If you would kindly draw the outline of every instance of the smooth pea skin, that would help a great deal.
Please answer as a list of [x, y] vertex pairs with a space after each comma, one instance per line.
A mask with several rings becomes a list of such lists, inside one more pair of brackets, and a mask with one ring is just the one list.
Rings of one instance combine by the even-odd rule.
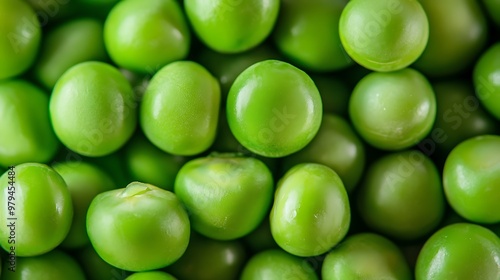
[[500, 189], [497, 187], [500, 182], [500, 136], [496, 135], [485, 135], [468, 139], [461, 143], [453, 149], [446, 160], [443, 172], [443, 182], [447, 200], [454, 210], [460, 215], [470, 221], [490, 224], [500, 222]]
[[[16, 255], [20, 257], [41, 255], [57, 247], [64, 239], [69, 232], [73, 216], [73, 208], [70, 193], [64, 180], [56, 171], [46, 165], [37, 163], [24, 163], [7, 170], [0, 178], [0, 185], [1, 189], [0, 200], [8, 211], [0, 211], [0, 219], [7, 221], [11, 216], [16, 218], [14, 227], [4, 226], [0, 228], [0, 244], [8, 253], [13, 242], [11, 237], [14, 235]], [[12, 205], [14, 209], [9, 209], [8, 205]], [[9, 183], [12, 179], [14, 183]]]
[[373, 72], [360, 80], [354, 89], [349, 102], [349, 114], [354, 127], [364, 140], [374, 147], [385, 150], [400, 150], [415, 145], [429, 133], [434, 123], [436, 114], [436, 101], [434, 91], [425, 77], [415, 70], [407, 68], [402, 70], [388, 73], [381, 73]]
[[278, 183], [273, 206], [270, 215], [271, 234], [281, 248], [290, 253], [297, 256], [315, 256], [325, 253], [343, 239], [349, 228], [351, 215], [347, 193], [339, 176], [330, 168], [321, 164], [305, 163], [291, 168]]
[[5, 167], [26, 162], [47, 162], [52, 159], [55, 155], [59, 146], [59, 142], [52, 128], [50, 121], [48, 106], [49, 104], [49, 98], [47, 94], [29, 82], [22, 80], [10, 80], [0, 82], [0, 130], [2, 134], [0, 138], [0, 165]]
[[43, 40], [40, 55], [38, 60], [33, 68], [36, 79], [48, 89], [52, 89], [55, 84], [62, 74], [71, 67], [82, 62], [94, 60], [103, 61], [107, 57], [103, 39], [103, 25], [99, 20], [88, 18], [82, 18], [69, 21], [63, 24], [59, 25], [54, 29], [47, 33]]
[[415, 280], [425, 280], [429, 279], [440, 280], [456, 279], [459, 280], [493, 280], [500, 279], [500, 239], [491, 231], [481, 226], [467, 223], [459, 223], [447, 226], [434, 233], [425, 243], [418, 257], [415, 272]]
[[215, 139], [220, 102], [220, 87], [217, 80], [200, 64], [190, 61], [178, 61], [167, 65], [154, 75], [143, 97], [140, 110], [140, 124], [147, 138], [161, 150], [176, 155], [193, 155], [198, 154], [208, 149]]
[[476, 94], [481, 103], [487, 111], [493, 115], [498, 120], [500, 120], [500, 81], [496, 78], [500, 73], [500, 43], [496, 43], [491, 46], [484, 52], [476, 63], [473, 74], [473, 80]]
[[344, 48], [351, 58], [364, 67], [376, 71], [393, 71], [403, 69], [415, 61], [422, 53], [426, 47], [429, 35], [429, 23], [424, 10], [417, 0], [354, 0], [349, 2], [343, 11], [340, 18], [339, 29], [340, 39]]
[[0, 18], [2, 22], [0, 26], [0, 54], [0, 80], [14, 77], [23, 73], [32, 65], [37, 55], [41, 39], [41, 29], [40, 24], [34, 10], [25, 1], [19, 0], [0, 0]]
[[439, 1], [429, 0], [419, 0], [428, 18], [429, 24], [429, 38], [425, 50], [415, 63], [414, 67], [418, 69], [427, 76], [448, 76], [463, 70], [471, 64], [486, 44], [488, 35], [488, 25], [484, 14], [478, 0], [443, 0]]
[[31, 279], [44, 280], [85, 280], [86, 278], [82, 269], [76, 261], [68, 254], [59, 250], [54, 250], [42, 255], [30, 257], [18, 257], [15, 261], [15, 272], [10, 271], [8, 263], [3, 265], [2, 279], [7, 280], [27, 280]]
[[322, 112], [322, 104], [321, 97], [313, 81], [306, 73], [290, 64], [275, 60], [265, 60], [249, 67], [238, 76], [230, 90], [227, 101], [227, 117], [230, 128], [236, 139], [247, 149], [257, 154], [267, 157], [283, 157], [299, 150], [306, 146], [316, 134], [321, 124]]
[[52, 93], [50, 103], [50, 113], [52, 122], [56, 135], [66, 147], [82, 155], [94, 157], [108, 155], [122, 147], [132, 135], [136, 126], [136, 107], [135, 98], [131, 86], [122, 74], [115, 68], [108, 64], [100, 62], [84, 62], [71, 67], [57, 82]]
[[256, 228], [262, 222], [270, 207], [273, 193], [273, 178], [267, 166], [259, 160], [251, 157], [241, 157], [230, 154], [224, 154], [194, 159], [185, 164], [177, 174], [174, 191], [190, 214], [191, 224], [194, 230], [203, 235], [218, 240], [231, 240], [247, 235]]
[[240, 1], [214, 0], [210, 1], [202, 0], [185, 0], [184, 6], [187, 16], [198, 38], [209, 47], [217, 52], [226, 53], [236, 53], [248, 50], [258, 45], [265, 40], [272, 30], [276, 21], [278, 15], [280, 4], [280, 0], [252, 0]]
[[67, 248], [76, 248], [81, 247], [89, 243], [86, 228], [86, 218], [87, 210], [93, 198], [98, 194], [115, 188], [115, 184], [109, 176], [98, 168], [93, 165], [83, 162], [66, 162], [53, 165], [54, 170], [61, 175], [64, 180], [71, 195], [74, 214], [70, 230], [68, 234], [60, 246]]
[[410, 268], [401, 251], [392, 241], [382, 236], [371, 233], [361, 233], [349, 237], [327, 254], [322, 266], [322, 280], [352, 279], [377, 280], [379, 279], [390, 280], [408, 280], [412, 279], [412, 274]]
[[307, 70], [323, 72], [342, 69], [352, 64], [352, 60], [347, 54], [341, 44], [339, 34], [339, 20], [342, 10], [349, 1], [345, 0], [324, 1], [320, 0], [309, 1], [307, 0], [289, 0], [281, 2], [280, 13], [273, 36], [273, 38], [279, 50], [300, 67]]
[[124, 0], [115, 5], [108, 15], [104, 27], [104, 40], [106, 48], [112, 60], [119, 66], [135, 71], [152, 74], [168, 63], [186, 58], [189, 52], [191, 37], [185, 16], [177, 2], [173, 0], [149, 0], [145, 6], [143, 0]]
[[141, 134], [137, 134], [128, 143], [124, 150], [124, 154], [125, 162], [132, 178], [132, 180], [146, 182], [161, 188], [172, 191], [174, 187], [175, 178], [182, 165], [187, 162], [187, 158], [182, 156], [177, 156], [164, 152], [155, 146]]
[[416, 239], [429, 233], [437, 227], [444, 215], [445, 200], [439, 172], [432, 161], [419, 151], [415, 150], [410, 150], [391, 154], [381, 157], [368, 168], [363, 183], [359, 187], [357, 196], [360, 215], [369, 227], [393, 238], [408, 240]]
[[168, 272], [182, 280], [202, 280], [225, 279], [237, 279], [238, 276], [246, 260], [246, 254], [245, 249], [239, 240], [227, 241], [222, 241], [210, 239], [196, 234], [192, 234], [187, 250], [178, 261], [166, 268]]
[[165, 272], [159, 271], [150, 271], [146, 272], [141, 272], [135, 273], [124, 279], [126, 280], [176, 280], [176, 278], [169, 274]]
[[303, 259], [289, 254], [279, 249], [274, 249], [261, 252], [253, 256], [247, 263], [244, 268], [240, 280], [274, 280], [285, 279], [308, 280], [317, 280], [318, 278], [311, 266]]
[[174, 262], [182, 256], [188, 245], [190, 233], [190, 225], [188, 216], [177, 197], [172, 193], [154, 186], [138, 182], [132, 182], [125, 188], [108, 191], [96, 196], [89, 207], [87, 214], [87, 232], [92, 245], [101, 258], [115, 267], [130, 271], [144, 271], [162, 268]]
[[340, 177], [348, 193], [353, 190], [361, 178], [364, 169], [365, 161], [365, 149], [363, 144], [350, 125], [345, 119], [335, 115], [325, 114], [322, 119], [322, 124], [315, 138], [304, 148], [298, 152], [284, 158], [283, 163], [284, 169], [286, 170], [299, 163], [307, 162], [311, 162], [323, 164], [333, 169]]

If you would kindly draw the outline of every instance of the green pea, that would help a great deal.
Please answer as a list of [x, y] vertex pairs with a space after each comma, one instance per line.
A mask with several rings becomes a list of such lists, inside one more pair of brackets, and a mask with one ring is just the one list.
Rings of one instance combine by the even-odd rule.
[[168, 63], [186, 58], [190, 47], [191, 37], [185, 17], [178, 3], [172, 0], [150, 0], [145, 6], [143, 0], [125, 0], [116, 4], [108, 15], [104, 27], [104, 40], [106, 48], [112, 60], [121, 67], [144, 73], [153, 73]]
[[220, 101], [220, 87], [217, 81], [203, 66], [191, 61], [178, 61], [167, 65], [154, 75], [146, 91], [141, 104], [140, 119], [141, 127], [148, 139], [161, 150], [176, 155], [195, 155], [207, 150], [212, 144], [215, 138]]
[[257, 63], [244, 70], [236, 79], [230, 90], [227, 101], [227, 118], [231, 131], [239, 142], [247, 149], [259, 155], [267, 157], [283, 157], [301, 149], [309, 143], [317, 132], [321, 124], [322, 108], [321, 97], [314, 83], [306, 73], [287, 63], [275, 60], [266, 60]]
[[279, 181], [276, 189], [274, 203], [270, 215], [271, 231], [274, 239], [281, 248], [290, 253], [299, 256], [315, 256], [325, 253], [341, 241], [348, 231], [351, 216], [349, 203], [346, 191], [340, 177], [330, 168], [321, 164], [305, 163], [291, 168]]
[[347, 54], [341, 44], [339, 34], [339, 21], [341, 13], [348, 1], [346, 0], [323, 1], [319, 0], [309, 1], [288, 0], [281, 2], [280, 13], [273, 36], [273, 38], [279, 50], [292, 61], [302, 68], [313, 71], [319, 71], [323, 72], [342, 69], [352, 64], [352, 60]]
[[356, 187], [363, 173], [365, 162], [365, 150], [363, 144], [350, 125], [346, 120], [338, 116], [334, 115], [324, 114], [322, 120], [322, 124], [314, 139], [304, 148], [298, 152], [284, 158], [282, 164], [285, 170], [286, 170], [299, 163], [310, 162], [319, 163], [327, 166], [334, 170], [340, 177], [347, 191], [350, 192]]
[[97, 20], [88, 18], [83, 18], [68, 21], [47, 32], [43, 40], [40, 54], [38, 60], [33, 67], [33, 69], [36, 79], [48, 89], [52, 89], [63, 73], [71, 67], [82, 62], [94, 60], [104, 61], [107, 57], [102, 36], [103, 38], [103, 26], [101, 22]]
[[351, 0], [343, 10], [340, 18], [339, 29], [340, 39], [344, 48], [351, 58], [362, 66], [375, 71], [393, 71], [402, 69], [413, 63], [422, 53], [426, 47], [429, 35], [429, 23], [425, 12], [418, 0]]
[[381, 279], [408, 280], [412, 279], [412, 274], [408, 265], [401, 251], [393, 242], [386, 238], [376, 234], [370, 233], [363, 233], [350, 236], [328, 253], [322, 265], [322, 279], [326, 280], [343, 279]]
[[201, 280], [224, 279], [236, 279], [246, 259], [246, 252], [240, 241], [220, 241], [207, 238], [196, 234], [192, 234], [190, 240], [187, 250], [180, 259], [165, 269], [169, 272], [180, 279], [187, 280]]
[[481, 56], [478, 61], [477, 61], [473, 71], [473, 78], [476, 95], [486, 110], [490, 113], [498, 120], [500, 120], [500, 81], [496, 78], [500, 70], [500, 43], [496, 43], [488, 48]]
[[436, 112], [436, 103], [434, 91], [425, 77], [415, 70], [407, 68], [396, 72], [382, 73], [373, 72], [361, 79], [354, 89], [350, 99], [349, 108], [349, 114], [354, 127], [364, 140], [374, 147], [385, 150], [400, 150], [415, 145], [429, 133], [435, 120]]
[[411, 150], [389, 154], [378, 159], [368, 168], [363, 182], [359, 187], [359, 191], [357, 195], [359, 211], [363, 219], [370, 228], [393, 238], [407, 240], [414, 240], [432, 232], [439, 224], [444, 214], [445, 202], [444, 194], [439, 173], [433, 162], [419, 151]]
[[459, 223], [444, 227], [437, 231], [427, 240], [418, 257], [415, 272], [415, 280], [435, 279], [437, 280], [458, 279], [496, 280], [500, 275], [500, 239], [493, 232], [479, 225], [464, 223]]
[[82, 155], [94, 157], [107, 155], [121, 148], [132, 135], [136, 126], [136, 106], [134, 96], [130, 85], [123, 75], [115, 68], [108, 64], [100, 62], [85, 62], [73, 66], [63, 74], [54, 87], [50, 102], [50, 114], [55, 133], [65, 146]]
[[9, 271], [9, 266], [5, 263], [3, 267], [2, 279], [9, 280], [25, 280], [30, 279], [49, 280], [66, 280], [70, 279], [75, 280], [84, 280], [86, 279], [83, 271], [76, 261], [68, 254], [59, 250], [53, 250], [43, 255], [28, 257], [20, 257], [16, 259], [15, 272]]
[[124, 279], [126, 280], [176, 280], [176, 278], [169, 274], [165, 272], [159, 271], [150, 271], [146, 272], [141, 272], [135, 273]]
[[496, 135], [485, 135], [471, 138], [462, 142], [451, 151], [446, 160], [443, 172], [443, 182], [447, 200], [453, 209], [463, 217], [470, 221], [481, 223], [496, 223], [500, 222], [500, 189], [496, 187], [500, 179], [500, 136]]
[[83, 162], [66, 162], [53, 165], [54, 170], [58, 172], [64, 180], [71, 195], [74, 214], [70, 230], [68, 234], [60, 246], [67, 248], [74, 248], [81, 247], [89, 243], [86, 228], [86, 218], [87, 210], [93, 198], [98, 194], [115, 188], [115, 185], [111, 178], [105, 173], [93, 165]]
[[261, 252], [253, 256], [247, 263], [244, 268], [240, 280], [259, 280], [263, 279], [270, 280], [286, 279], [309, 280], [317, 280], [318, 278], [311, 266], [303, 259], [289, 254], [279, 249], [274, 249]]
[[429, 24], [429, 38], [425, 50], [415, 63], [414, 67], [418, 69], [423, 73], [429, 76], [448, 76], [459, 72], [463, 70], [471, 64], [486, 44], [488, 35], [488, 26], [485, 17], [477, 0], [445, 0], [441, 1], [425, 0], [418, 1], [422, 6], [428, 18]]
[[50, 120], [48, 107], [49, 103], [49, 98], [47, 94], [29, 82], [22, 80], [9, 80], [0, 82], [0, 130], [3, 134], [0, 138], [0, 165], [5, 167], [26, 162], [37, 162], [44, 163], [50, 161], [55, 155], [59, 147], [59, 142], [53, 130]]
[[0, 80], [15, 77], [25, 72], [33, 63], [37, 55], [41, 39], [41, 29], [40, 24], [34, 11], [25, 1], [19, 0], [14, 0], [8, 1], [2, 0], [0, 3], [0, 17], [1, 21], [0, 32], [3, 36], [0, 36]]
[[108, 191], [97, 195], [92, 201], [88, 209], [86, 225], [89, 238], [96, 251], [103, 260], [118, 268], [131, 271], [144, 271], [162, 268], [174, 262], [182, 256], [186, 249], [189, 241], [190, 227], [188, 216], [177, 197], [173, 193], [148, 184], [137, 182], [132, 182], [125, 188]]
[[249, 157], [241, 157], [231, 154], [223, 154], [199, 158], [190, 161], [183, 166], [177, 175], [174, 190], [176, 194], [185, 206], [190, 214], [191, 224], [194, 230], [203, 235], [218, 240], [230, 240], [245, 236], [255, 229], [262, 222], [270, 207], [273, 193], [273, 179], [271, 173], [264, 163], [257, 159]]
[[[69, 232], [73, 216], [73, 208], [70, 193], [62, 177], [55, 171], [46, 165], [37, 163], [24, 163], [7, 170], [0, 178], [0, 200], [5, 210], [0, 211], [0, 219], [6, 222], [8, 226], [1, 226], [0, 231], [0, 244], [7, 252], [14, 251], [16, 255], [20, 257], [41, 255], [57, 247], [65, 238]], [[11, 250], [11, 246], [15, 246], [15, 250]], [[15, 220], [8, 219], [15, 218]]]
[[187, 0], [183, 2], [186, 14], [198, 38], [205, 44], [216, 51], [223, 53], [236, 53], [248, 50], [260, 44], [271, 32], [275, 24], [278, 15], [280, 4], [280, 0], [260, 0], [240, 1], [214, 0], [210, 1], [198, 0]]

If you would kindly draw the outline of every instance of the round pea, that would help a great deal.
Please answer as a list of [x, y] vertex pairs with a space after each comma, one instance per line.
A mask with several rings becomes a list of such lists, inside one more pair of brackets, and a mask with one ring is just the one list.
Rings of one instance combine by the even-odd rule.
[[107, 57], [103, 39], [103, 25], [99, 20], [88, 18], [82, 18], [69, 21], [57, 26], [49, 32], [47, 32], [43, 40], [39, 57], [33, 68], [34, 74], [37, 80], [47, 88], [51, 90], [63, 73], [71, 67], [79, 63], [94, 60], [104, 61]]
[[497, 186], [500, 181], [500, 136], [496, 135], [485, 135], [471, 138], [462, 142], [451, 151], [446, 160], [443, 172], [443, 182], [447, 200], [453, 209], [459, 214], [468, 220], [479, 223], [500, 223], [500, 190]]
[[64, 145], [70, 149], [82, 155], [94, 157], [107, 155], [121, 148], [133, 134], [137, 123], [135, 98], [130, 85], [123, 75], [115, 68], [108, 64], [100, 62], [85, 62], [73, 66], [63, 74], [54, 87], [50, 101], [50, 114], [55, 133]]
[[266, 60], [256, 63], [245, 70], [237, 77], [230, 90], [227, 101], [227, 118], [231, 131], [239, 142], [247, 149], [257, 154], [267, 157], [283, 157], [299, 150], [306, 146], [316, 134], [321, 124], [322, 112], [322, 106], [321, 97], [314, 83], [306, 73], [288, 63], [275, 60]]
[[0, 130], [3, 136], [0, 139], [0, 165], [5, 167], [26, 162], [48, 162], [54, 157], [59, 147], [59, 142], [53, 130], [50, 120], [48, 107], [49, 105], [49, 98], [47, 94], [29, 82], [22, 80], [8, 80], [0, 82]]
[[313, 162], [323, 164], [333, 169], [340, 177], [345, 187], [348, 192], [352, 191], [358, 183], [363, 173], [365, 162], [365, 150], [363, 144], [350, 125], [347, 121], [340, 117], [335, 115], [325, 114], [322, 119], [322, 124], [314, 139], [304, 148], [298, 152], [284, 158], [282, 164], [285, 170], [299, 163], [308, 162]]
[[196, 234], [192, 234], [190, 240], [187, 250], [180, 259], [165, 269], [168, 271], [168, 272], [182, 280], [202, 280], [225, 279], [237, 279], [246, 259], [246, 254], [245, 249], [238, 240], [228, 241], [222, 241], [210, 239]]
[[194, 230], [203, 235], [218, 240], [230, 240], [245, 236], [255, 229], [262, 222], [270, 207], [273, 193], [273, 179], [271, 173], [264, 163], [257, 159], [249, 157], [241, 157], [230, 154], [224, 154], [194, 159], [185, 164], [177, 174], [174, 191], [190, 213], [191, 224]]
[[341, 241], [346, 234], [349, 228], [351, 214], [347, 193], [339, 176], [330, 168], [321, 164], [305, 163], [291, 168], [279, 181], [276, 189], [274, 203], [270, 215], [270, 221], [272, 236], [280, 247], [286, 251], [297, 256], [315, 256], [325, 253]]
[[87, 210], [93, 198], [98, 194], [115, 188], [115, 185], [111, 178], [105, 173], [93, 165], [83, 162], [67, 162], [63, 163], [58, 163], [53, 166], [54, 170], [61, 175], [64, 180], [71, 195], [74, 214], [70, 230], [68, 234], [60, 246], [67, 248], [74, 248], [81, 247], [89, 243], [86, 228], [86, 218]]
[[493, 115], [498, 120], [500, 120], [500, 81], [496, 78], [500, 71], [500, 43], [497, 43], [490, 46], [481, 56], [477, 61], [473, 71], [473, 78], [476, 94], [481, 103], [487, 111]]
[[[73, 216], [73, 208], [70, 193], [64, 180], [56, 171], [46, 165], [37, 163], [23, 163], [7, 170], [0, 178], [0, 200], [5, 210], [0, 211], [0, 219], [7, 222], [6, 226], [0, 227], [0, 245], [9, 253], [11, 245], [15, 243], [15, 254], [20, 257], [41, 255], [57, 247], [65, 238], [69, 232]], [[17, 218], [13, 222], [7, 218]]]
[[21, 0], [14, 0], [8, 1], [4, 0], [0, 2], [0, 17], [1, 21], [0, 28], [0, 56], [0, 80], [15, 77], [25, 72], [33, 63], [37, 55], [41, 40], [41, 27], [36, 14], [29, 4]]
[[20, 257], [15, 260], [15, 271], [10, 271], [8, 263], [3, 265], [2, 279], [9, 280], [43, 279], [58, 280], [66, 280], [70, 279], [75, 280], [85, 280], [86, 278], [82, 269], [76, 261], [68, 254], [59, 250], [53, 250], [43, 255], [28, 257]]
[[445, 200], [439, 172], [432, 161], [419, 151], [411, 150], [389, 154], [378, 159], [368, 168], [363, 182], [359, 187], [357, 195], [359, 210], [362, 218], [370, 228], [396, 239], [413, 240], [424, 236], [432, 232], [439, 224], [443, 216], [445, 207]]
[[246, 264], [241, 275], [241, 280], [282, 279], [313, 280], [317, 280], [318, 278], [311, 266], [303, 259], [289, 254], [279, 249], [274, 249], [261, 252], [253, 256]]
[[127, 280], [176, 280], [177, 278], [165, 272], [159, 271], [150, 271], [146, 272], [138, 272], [131, 275], [124, 279]]
[[410, 268], [401, 251], [393, 242], [386, 238], [376, 234], [370, 233], [361, 233], [348, 237], [331, 251], [327, 255], [322, 266], [322, 280], [350, 279], [387, 279], [408, 280], [412, 279], [412, 274]]
[[118, 268], [131, 271], [144, 271], [162, 268], [174, 262], [182, 256], [186, 249], [189, 241], [190, 227], [188, 216], [177, 197], [173, 193], [148, 184], [137, 182], [132, 182], [125, 188], [108, 191], [98, 195], [92, 200], [87, 213], [87, 221], [86, 225], [89, 238], [96, 251], [103, 260]]
[[280, 4], [280, 0], [256, 0], [238, 1], [216, 0], [209, 1], [201, 0], [185, 0], [184, 6], [187, 16], [193, 28], [199, 39], [209, 47], [221, 53], [236, 53], [248, 50], [256, 46], [266, 39], [271, 32], [275, 24], [278, 15]]
[[425, 243], [418, 256], [415, 272], [415, 280], [421, 280], [434, 279], [438, 280], [457, 279], [471, 279], [492, 280], [499, 279], [500, 273], [500, 239], [493, 232], [479, 225], [464, 223], [456, 223], [442, 228], [433, 234]]
[[413, 66], [426, 75], [431, 76], [449, 76], [467, 68], [476, 58], [479, 53], [486, 44], [488, 35], [488, 25], [485, 17], [477, 0], [444, 0], [440, 1], [426, 0], [419, 0], [428, 18], [429, 24], [429, 38], [425, 49]]
[[425, 77], [415, 70], [408, 68], [398, 71], [386, 73], [374, 72], [361, 79], [354, 89], [349, 102], [349, 114], [354, 127], [364, 140], [374, 147], [385, 150], [400, 150], [415, 145], [429, 133], [434, 123], [436, 114], [436, 103], [434, 91]]
[[195, 155], [207, 150], [212, 144], [215, 138], [220, 101], [220, 87], [217, 81], [203, 66], [191, 61], [178, 61], [170, 64], [161, 69], [152, 79], [146, 91], [141, 104], [140, 119], [141, 126], [146, 136], [151, 142], [164, 151], [176, 155]]
[[299, 66], [312, 71], [329, 71], [342, 69], [352, 64], [352, 60], [347, 54], [341, 44], [339, 34], [339, 21], [341, 13], [348, 1], [346, 0], [323, 1], [319, 0], [309, 1], [288, 0], [281, 2], [280, 13], [273, 36], [273, 38], [279, 50]]
[[375, 71], [393, 71], [402, 69], [413, 63], [422, 53], [426, 47], [429, 35], [429, 23], [425, 12], [418, 0], [351, 0], [343, 10], [340, 18], [339, 29], [340, 39], [344, 48], [351, 58], [362, 66]]
[[147, 73], [153, 73], [168, 63], [186, 58], [189, 52], [191, 37], [185, 16], [177, 2], [173, 0], [149, 0], [145, 6], [144, 0], [124, 0], [115, 5], [108, 15], [104, 27], [104, 40], [106, 48], [112, 60], [119, 66], [135, 71]]

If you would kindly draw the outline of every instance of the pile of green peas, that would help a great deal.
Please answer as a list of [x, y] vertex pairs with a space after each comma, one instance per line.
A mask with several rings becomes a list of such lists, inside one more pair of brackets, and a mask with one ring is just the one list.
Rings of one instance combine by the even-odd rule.
[[85, 279], [171, 280], [290, 279], [500, 280], [500, 0], [249, 0], [0, 0], [0, 175], [0, 279], [50, 280]]

